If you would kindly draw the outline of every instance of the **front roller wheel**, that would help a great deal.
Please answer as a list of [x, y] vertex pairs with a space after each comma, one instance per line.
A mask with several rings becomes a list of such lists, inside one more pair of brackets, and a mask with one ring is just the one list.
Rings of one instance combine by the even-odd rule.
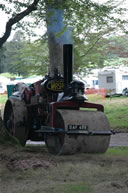
[[[50, 133], [51, 134], [45, 134], [45, 140], [46, 146], [50, 154], [51, 153], [57, 155], [63, 154], [62, 153], [62, 151], [64, 143], [65, 134], [63, 133], [54, 134]], [[61, 116], [57, 111], [56, 113], [56, 119], [55, 128], [64, 129], [64, 124], [63, 120]], [[50, 121], [51, 115], [49, 115], [47, 121], [47, 126], [50, 126]]]
[[[50, 153], [59, 154], [66, 154], [85, 153], [104, 153], [107, 149], [109, 146], [111, 132], [110, 131], [110, 126], [107, 118], [103, 112], [97, 111], [74, 110], [72, 110], [58, 109], [56, 113], [55, 128], [59, 128], [64, 130], [65, 134], [47, 134], [46, 137], [46, 144], [48, 149]], [[74, 127], [79, 126], [81, 125], [85, 127], [86, 128], [87, 126], [87, 130], [85, 130], [85, 133], [79, 132], [81, 131], [75, 133], [75, 129], [73, 133], [69, 128], [68, 130], [69, 126], [76, 128]]]
[[15, 103], [15, 106], [12, 101], [8, 100], [5, 106], [4, 115], [4, 121], [5, 127], [12, 136], [16, 137], [19, 141], [21, 145], [25, 145], [27, 140], [28, 132], [28, 130], [25, 125], [25, 121], [26, 111], [23, 106], [23, 104], [19, 104], [22, 102], [19, 102], [18, 107]]

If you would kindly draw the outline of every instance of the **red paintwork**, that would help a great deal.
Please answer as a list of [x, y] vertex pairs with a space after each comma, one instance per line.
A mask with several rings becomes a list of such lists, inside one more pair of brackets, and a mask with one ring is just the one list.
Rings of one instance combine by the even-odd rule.
[[55, 126], [56, 114], [56, 110], [60, 108], [64, 108], [63, 107], [68, 109], [69, 108], [71, 107], [75, 109], [76, 108], [80, 109], [79, 108], [81, 107], [86, 108], [90, 108], [97, 109], [97, 111], [99, 111], [104, 112], [104, 108], [103, 105], [99, 104], [92, 103], [86, 102], [69, 101], [68, 101], [64, 101], [60, 102], [55, 102], [51, 103], [52, 113], [51, 121], [50, 123], [51, 127], [54, 127]]

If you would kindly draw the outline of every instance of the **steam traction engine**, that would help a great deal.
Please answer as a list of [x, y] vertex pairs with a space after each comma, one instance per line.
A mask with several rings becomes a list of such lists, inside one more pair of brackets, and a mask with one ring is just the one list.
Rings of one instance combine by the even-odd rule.
[[111, 133], [109, 123], [104, 113], [104, 109], [102, 105], [87, 102], [87, 99], [85, 95], [85, 87], [82, 81], [72, 80], [72, 45], [64, 45], [63, 48], [64, 77], [59, 74], [57, 69], [55, 69], [53, 77], [47, 76], [42, 80], [34, 83], [29, 86], [22, 84], [16, 86], [20, 88], [17, 88], [16, 90], [9, 98], [6, 103], [5, 107], [4, 116], [4, 120], [5, 126], [10, 133], [12, 135], [19, 139], [19, 141], [23, 146], [29, 138], [31, 140], [41, 141], [45, 141], [47, 148], [50, 153], [61, 155], [62, 154], [73, 154], [79, 152], [88, 152], [92, 153], [97, 152], [101, 153], [106, 151], [109, 145]]

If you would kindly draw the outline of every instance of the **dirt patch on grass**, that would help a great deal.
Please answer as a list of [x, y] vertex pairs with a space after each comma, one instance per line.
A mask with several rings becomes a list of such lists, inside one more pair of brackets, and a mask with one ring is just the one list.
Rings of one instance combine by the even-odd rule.
[[24, 148], [18, 146], [12, 147], [1, 145], [0, 148], [0, 193], [23, 193], [21, 192], [28, 193], [85, 193], [89, 192], [96, 193], [107, 193], [111, 192], [116, 193], [127, 193], [128, 187], [128, 169], [127, 165], [128, 161], [128, 154], [124, 154], [127, 152], [127, 148], [121, 149], [122, 153], [121, 156], [117, 149], [113, 154], [110, 150], [104, 154], [79, 154], [67, 156], [58, 156], [50, 155], [45, 147], [41, 145], [37, 146], [28, 146]]
[[[122, 148], [118, 149], [114, 148], [109, 149], [106, 154], [80, 154], [64, 156], [58, 156], [50, 155], [47, 150], [45, 146], [41, 145], [29, 145], [24, 148], [18, 145], [11, 145], [11, 142], [10, 145], [0, 145], [0, 193], [65, 193], [128, 193], [128, 148]], [[122, 140], [124, 143], [124, 137], [126, 142], [128, 142], [125, 133], [123, 139], [123, 140], [118, 137], [114, 143], [114, 147], [118, 145]]]
[[9, 161], [9, 163], [7, 165], [8, 169], [12, 171], [21, 170], [26, 170], [31, 168], [35, 168], [33, 169], [37, 168], [42, 167], [46, 169], [47, 168], [48, 168], [53, 164], [52, 161], [43, 159], [34, 158], [30, 159], [32, 158], [28, 159], [23, 159], [19, 160], [15, 159], [13, 161], [13, 159]]

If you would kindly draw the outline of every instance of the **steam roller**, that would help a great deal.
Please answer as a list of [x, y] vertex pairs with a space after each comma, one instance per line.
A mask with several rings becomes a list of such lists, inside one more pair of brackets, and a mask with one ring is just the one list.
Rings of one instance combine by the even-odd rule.
[[63, 76], [58, 73], [58, 69], [54, 69], [54, 76], [47, 75], [41, 80], [34, 83], [29, 86], [23, 83], [17, 83], [14, 88], [14, 92], [12, 94], [8, 99], [5, 106], [4, 115], [4, 122], [5, 126], [9, 133], [17, 138], [22, 145], [25, 145], [27, 140], [44, 141], [49, 152], [56, 155], [65, 155], [79, 153], [104, 153], [109, 146], [111, 134], [111, 131], [108, 119], [104, 113], [104, 108], [101, 104], [89, 103], [85, 94], [85, 86], [83, 82], [78, 80], [73, 80], [73, 72], [72, 45], [68, 44], [63, 45], [63, 54], [64, 74]]

